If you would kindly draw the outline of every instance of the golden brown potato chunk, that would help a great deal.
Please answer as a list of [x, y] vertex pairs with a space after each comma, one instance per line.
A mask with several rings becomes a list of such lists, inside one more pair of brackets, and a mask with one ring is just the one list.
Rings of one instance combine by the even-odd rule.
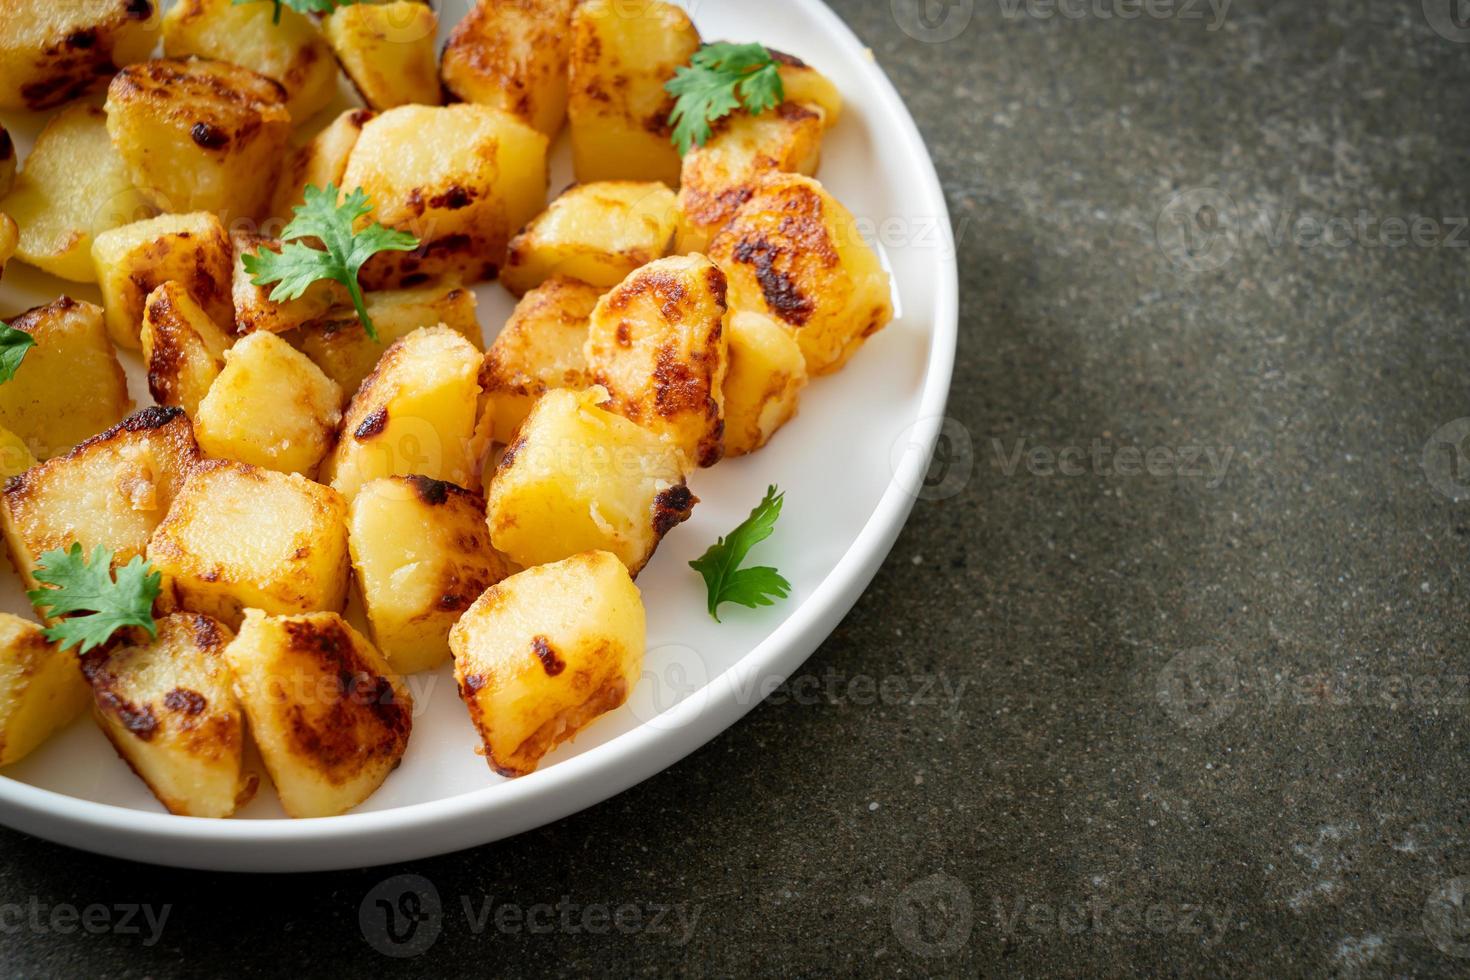
[[148, 295], [140, 340], [150, 393], [158, 404], [180, 406], [192, 418], [196, 416], [198, 406], [219, 373], [225, 352], [234, 340], [208, 317], [181, 283], [171, 280], [162, 284]]
[[18, 244], [19, 230], [14, 220], [8, 215], [0, 213], [0, 276], [2, 276], [6, 264], [14, 254]]
[[728, 319], [729, 367], [724, 384], [725, 436], [725, 456], [730, 457], [747, 454], [764, 446], [774, 433], [797, 413], [800, 392], [808, 381], [804, 357], [791, 329], [763, 314], [748, 312], [734, 312]]
[[292, 219], [294, 208], [304, 203], [304, 189], [309, 185], [325, 188], [329, 183], [341, 189], [348, 158], [360, 135], [362, 128], [374, 115], [371, 110], [359, 108], [345, 111], [307, 142], [289, 153], [277, 181], [270, 211], [271, 217], [281, 222], [281, 228]]
[[103, 86], [119, 67], [147, 58], [156, 41], [156, 4], [149, 0], [0, 0], [0, 109], [41, 110], [57, 106]]
[[571, 12], [577, 0], [482, 0], [455, 26], [442, 54], [441, 75], [445, 88], [461, 101], [490, 105], [511, 113], [551, 138], [558, 134], [566, 115]]
[[780, 65], [778, 70], [782, 80], [785, 102], [799, 104], [821, 109], [825, 127], [829, 129], [837, 124], [843, 112], [843, 101], [840, 92], [832, 81], [799, 58], [780, 51], [770, 50], [771, 55]]
[[71, 723], [87, 705], [87, 687], [77, 666], [74, 651], [60, 651], [45, 638], [40, 625], [10, 614], [0, 612], [0, 768], [19, 761], [45, 741], [50, 735]]
[[245, 255], [258, 255], [263, 248], [279, 253], [283, 247], [278, 240], [243, 232], [236, 232], [231, 236], [234, 259], [231, 292], [234, 309], [234, 329], [237, 334], [244, 335], [259, 331], [284, 333], [323, 316], [335, 306], [351, 302], [346, 287], [333, 280], [320, 280], [310, 285], [302, 295], [295, 300], [277, 301], [269, 298], [277, 284], [261, 286], [255, 284], [244, 263]]
[[408, 104], [439, 105], [441, 92], [435, 57], [437, 18], [431, 6], [411, 0], [383, 3], [362, 3], [338, 7], [323, 20], [323, 31], [342, 68], [368, 106], [378, 111]]

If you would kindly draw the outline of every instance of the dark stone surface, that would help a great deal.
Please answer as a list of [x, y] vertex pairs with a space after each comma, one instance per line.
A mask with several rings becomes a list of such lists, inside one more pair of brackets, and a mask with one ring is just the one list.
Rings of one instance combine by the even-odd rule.
[[[836, 5], [894, 77], [931, 143], [961, 236], [964, 321], [951, 412], [971, 438], [972, 475], [957, 493], [923, 502], [869, 594], [805, 668], [832, 696], [768, 703], [681, 765], [596, 809], [501, 844], [405, 867], [283, 879], [152, 871], [0, 833], [0, 894], [6, 902], [172, 904], [161, 942], [116, 933], [62, 936], [26, 925], [0, 935], [3, 970], [31, 975], [369, 974], [748, 973], [1266, 974], [1464, 975], [1470, 930], [1430, 897], [1470, 869], [1467, 829], [1465, 554], [1470, 541], [1470, 503], [1456, 503], [1455, 439], [1420, 459], [1438, 427], [1469, 414], [1470, 340], [1466, 330], [1470, 47], [1437, 35], [1418, 2], [1234, 2], [1217, 31], [1208, 6], [1160, 19], [1125, 0], [1062, 1], [1075, 20], [1017, 0], [933, 3], [972, 20], [956, 38], [927, 44], [900, 31], [922, 0], [839, 0]], [[562, 898], [587, 907], [676, 906], [698, 916], [690, 935], [567, 929], [553, 908], [550, 934], [470, 929], [459, 899], [530, 907]], [[407, 870], [432, 880], [444, 902], [443, 934], [419, 959], [393, 961], [364, 941], [357, 910], [375, 884]], [[850, 679], [899, 678], [918, 703], [883, 703]], [[1046, 455], [1007, 464], [1019, 441], [1065, 457], [1072, 475], [1051, 474]], [[1427, 218], [1403, 245], [1389, 219]], [[1129, 449], [1154, 450], [1149, 472], [1133, 473]], [[1339, 219], [1325, 243], [1310, 223]], [[1185, 253], [1178, 221], [1195, 231]]]

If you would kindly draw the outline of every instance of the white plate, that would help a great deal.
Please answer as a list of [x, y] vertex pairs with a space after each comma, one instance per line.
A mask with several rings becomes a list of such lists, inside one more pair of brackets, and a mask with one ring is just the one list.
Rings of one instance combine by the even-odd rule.
[[[90, 719], [84, 718], [0, 777], [0, 822], [24, 832], [87, 850], [160, 864], [220, 870], [299, 871], [368, 866], [440, 854], [500, 839], [553, 821], [606, 799], [673, 764], [731, 725], [801, 664], [850, 609], [889, 552], [920, 489], [944, 411], [957, 338], [957, 281], [952, 236], [941, 188], [920, 136], [898, 95], [859, 40], [819, 0], [685, 0], [705, 39], [757, 40], [803, 58], [833, 79], [846, 97], [847, 113], [826, 139], [820, 179], [855, 215], [893, 272], [899, 315], [836, 376], [817, 380], [804, 393], [800, 415], [761, 452], [697, 474], [691, 482], [701, 501], [690, 521], [670, 535], [638, 582], [649, 612], [645, 674], [627, 703], [551, 754], [536, 773], [514, 781], [497, 777], [474, 750], [478, 742], [447, 669], [411, 678], [416, 704], [413, 735], [403, 764], [370, 800], [346, 816], [306, 820], [285, 820], [269, 785], [237, 819], [217, 821], [168, 815], [116, 755]], [[787, 493], [783, 519], [755, 557], [780, 568], [794, 585], [790, 599], [760, 611], [726, 607], [719, 625], [704, 612], [704, 585], [687, 563], [742, 519], [773, 481]], [[52, 299], [62, 292], [96, 300], [95, 288], [60, 283], [12, 262], [0, 287], [0, 316]], [[494, 284], [477, 290], [488, 341], [511, 309], [510, 297]], [[0, 570], [0, 609], [32, 615], [13, 570]], [[40, 119], [6, 116], [24, 154]], [[553, 168], [553, 191], [571, 182], [565, 144]], [[149, 404], [134, 357], [126, 357], [137, 403]], [[439, 4], [448, 28], [465, 8], [465, 0]]]

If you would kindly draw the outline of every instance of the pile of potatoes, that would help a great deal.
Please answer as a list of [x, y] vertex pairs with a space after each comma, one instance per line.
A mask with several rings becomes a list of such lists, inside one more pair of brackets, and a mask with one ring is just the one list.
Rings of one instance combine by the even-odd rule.
[[[812, 177], [843, 102], [830, 80], [793, 57], [778, 55], [787, 102], [757, 117], [738, 111], [682, 159], [670, 140], [668, 81], [702, 43], [687, 15], [669, 4], [592, 0], [481, 0], [436, 53], [437, 14], [422, 2], [360, 3], [310, 17], [260, 1], [182, 0], [162, 14], [150, 0], [0, 0], [0, 109], [54, 111], [22, 166], [0, 128], [0, 256], [86, 286], [4, 321], [36, 340], [14, 379], [0, 386], [0, 524], [12, 563], [30, 589], [42, 554], [74, 544], [112, 549], [115, 567], [142, 555], [163, 577], [155, 637], [134, 628], [82, 656], [48, 644], [38, 623], [0, 614], [0, 766], [20, 759], [87, 706], [122, 755], [172, 813], [228, 817], [268, 778], [292, 817], [341, 814], [370, 796], [402, 759], [414, 707], [403, 676], [452, 662], [459, 690], [495, 772], [521, 776], [588, 722], [623, 703], [642, 670], [645, 613], [634, 578], [698, 502], [686, 482], [696, 469], [760, 449], [795, 413], [808, 379], [837, 370], [892, 317], [889, 278], [848, 211]], [[376, 254], [359, 277], [378, 339], [368, 336], [341, 284], [324, 280], [287, 303], [250, 281], [243, 258], [282, 246], [278, 236], [308, 184], [366, 191], [376, 222], [417, 235], [418, 249]], [[519, 301], [487, 350], [470, 285], [496, 277]], [[548, 203], [547, 149], [567, 128], [578, 182]], [[134, 411], [117, 349], [140, 355], [153, 405]], [[363, 104], [325, 119], [344, 75]], [[367, 636], [342, 618], [351, 592], [362, 600]]]

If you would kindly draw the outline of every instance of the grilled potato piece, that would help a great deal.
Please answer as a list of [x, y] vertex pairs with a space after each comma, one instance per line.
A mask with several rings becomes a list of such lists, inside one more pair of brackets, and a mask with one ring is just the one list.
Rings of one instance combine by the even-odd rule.
[[533, 772], [547, 752], [575, 735], [598, 716], [622, 705], [641, 674], [645, 643], [645, 613], [640, 594], [622, 563], [608, 552], [592, 551], [520, 572], [492, 587], [473, 604], [449, 634], [459, 691], [484, 744], [486, 761], [499, 774], [513, 778]]
[[506, 267], [501, 272], [502, 283], [518, 297], [553, 275], [565, 275], [605, 289], [616, 285], [636, 269], [669, 253], [677, 221], [675, 194], [660, 182], [611, 181], [572, 186], [510, 241]]
[[21, 367], [11, 380], [0, 386], [0, 423], [25, 441], [36, 458], [46, 459], [68, 451], [76, 444], [122, 419], [132, 407], [123, 371], [107, 336], [100, 307], [63, 296], [47, 305], [35, 308], [9, 320], [10, 327], [29, 333], [36, 343], [26, 353]]
[[714, 235], [728, 223], [742, 204], [753, 192], [751, 185], [764, 174], [775, 172], [815, 173], [819, 163], [824, 113], [820, 108], [787, 101], [774, 111], [752, 116], [742, 110], [715, 124], [715, 135], [702, 147], [693, 147], [683, 158], [678, 204], [679, 226], [677, 253], [706, 252]]
[[337, 308], [327, 315], [301, 328], [290, 339], [351, 397], [371, 372], [389, 345], [422, 327], [442, 324], [460, 333], [478, 349], [484, 344], [476, 313], [477, 300], [473, 291], [455, 286], [428, 286], [408, 289], [379, 291], [365, 294], [365, 305], [379, 338], [376, 342], [368, 336], [351, 305]]
[[233, 690], [233, 677], [222, 653], [233, 636], [227, 628], [209, 617], [193, 613], [175, 613], [156, 620], [157, 638], [140, 629], [129, 630], [122, 639], [90, 651], [81, 657], [81, 671], [90, 687], [95, 719], [119, 754], [172, 814], [200, 817], [226, 818], [255, 795], [258, 779], [244, 769], [245, 716]]
[[242, 337], [224, 356], [224, 366], [199, 405], [195, 419], [196, 436], [203, 451], [210, 456], [233, 459], [263, 468], [310, 476], [331, 446], [341, 419], [342, 391], [308, 357], [274, 334], [261, 332]]
[[455, 27], [444, 48], [440, 70], [445, 89], [462, 101], [490, 105], [511, 113], [554, 140], [566, 115], [571, 12], [577, 0], [480, 0]]
[[412, 726], [413, 702], [408, 688], [372, 645], [334, 612], [273, 617], [252, 608], [224, 655], [234, 673], [236, 689], [249, 720], [250, 730], [286, 812], [293, 817], [331, 816], [348, 811], [374, 793], [403, 757]]
[[120, 67], [146, 58], [155, 44], [155, 4], [148, 0], [0, 0], [0, 91], [0, 109], [40, 110], [55, 107], [101, 87]]
[[37, 465], [37, 461], [31, 453], [25, 441], [9, 430], [0, 426], [0, 486], [11, 477], [16, 476]]
[[14, 254], [20, 260], [64, 279], [86, 282], [97, 281], [90, 251], [95, 234], [150, 216], [154, 211], [140, 192], [134, 190], [125, 165], [108, 138], [105, 113], [95, 107], [81, 105], [68, 108], [47, 122], [12, 189], [0, 204], [0, 209], [13, 217], [20, 230]]
[[658, 180], [675, 187], [679, 179], [680, 157], [671, 140], [669, 117], [675, 102], [663, 87], [700, 47], [700, 37], [686, 14], [675, 6], [654, 0], [636, 5], [636, 10], [619, 0], [584, 0], [573, 13], [568, 108], [576, 178], [581, 182], [605, 180]]
[[323, 465], [321, 477], [349, 501], [371, 480], [394, 475], [420, 474], [473, 489], [479, 486], [479, 463], [489, 434], [477, 432], [481, 353], [460, 334], [444, 326], [422, 328], [393, 343], [353, 397], [344, 416], [338, 445]]
[[508, 444], [536, 400], [547, 391], [559, 388], [584, 389], [591, 384], [584, 351], [590, 317], [603, 291], [577, 280], [555, 275], [525, 295], [487, 353], [479, 381], [488, 400], [494, 441]]
[[180, 606], [210, 615], [236, 629], [247, 606], [278, 614], [342, 609], [346, 596], [348, 565], [345, 528], [346, 504], [338, 493], [298, 475], [281, 473], [227, 460], [204, 460], [194, 467], [148, 544], [147, 559], [172, 582]]
[[430, 5], [409, 0], [399, 2], [360, 4], [339, 7], [323, 20], [323, 31], [339, 63], [367, 105], [377, 111], [408, 104], [439, 105], [441, 92], [437, 71], [435, 45], [437, 17]]
[[141, 343], [140, 333], [148, 295], [158, 286], [171, 280], [185, 284], [190, 295], [212, 321], [220, 326], [233, 325], [234, 315], [231, 293], [233, 255], [230, 240], [217, 216], [199, 211], [191, 214], [168, 214], [99, 233], [90, 250], [106, 311], [107, 330], [116, 345], [136, 349]]
[[727, 312], [725, 275], [702, 255], [665, 258], [642, 267], [600, 299], [591, 316], [585, 354], [592, 382], [605, 386], [612, 397], [605, 407], [656, 433], [667, 434], [684, 456], [687, 466], [713, 466], [723, 454], [724, 402], [723, 386], [728, 364], [728, 349], [723, 327]]
[[31, 573], [43, 553], [80, 543], [88, 555], [98, 544], [113, 550], [115, 568], [146, 552], [149, 541], [199, 457], [189, 420], [179, 408], [149, 407], [78, 446], [66, 455], [52, 459], [8, 481], [1, 492], [0, 525], [13, 563], [30, 590], [39, 587]]
[[40, 745], [52, 734], [70, 724], [85, 708], [88, 698], [86, 685], [73, 652], [59, 650], [45, 638], [40, 625], [7, 613], [0, 613], [0, 768], [19, 761]]
[[231, 219], [262, 217], [269, 201], [279, 163], [291, 130], [291, 117], [285, 105], [285, 90], [275, 80], [229, 62], [201, 59], [162, 59], [129, 66], [117, 74], [109, 85], [106, 106], [108, 130], [135, 186], [159, 209], [170, 212], [209, 211]]
[[398, 476], [365, 484], [351, 505], [348, 526], [349, 546], [356, 578], [377, 649], [404, 675], [434, 668], [449, 659], [448, 632], [461, 615], [485, 590], [511, 573], [508, 563], [490, 545], [483, 498], [456, 485], [419, 476]]
[[405, 106], [387, 111], [367, 123], [350, 155], [342, 187], [364, 189], [375, 207], [372, 215], [363, 218], [415, 234], [423, 242], [417, 251], [378, 253], [363, 267], [361, 278], [365, 289], [406, 287], [449, 278], [466, 284], [493, 277], [504, 263], [508, 238], [543, 207], [547, 189], [546, 137], [510, 115], [486, 106], [459, 104], [445, 107]]
[[279, 302], [268, 297], [276, 285], [257, 286], [243, 264], [245, 255], [258, 255], [263, 248], [279, 253], [283, 247], [278, 240], [244, 232], [235, 232], [231, 237], [234, 258], [231, 291], [234, 310], [234, 331], [241, 335], [261, 331], [284, 333], [323, 316], [336, 305], [350, 303], [350, 296], [344, 286], [334, 280], [321, 280], [312, 284], [298, 299]]
[[277, 181], [270, 211], [272, 217], [282, 222], [282, 227], [292, 219], [294, 208], [304, 203], [304, 188], [309, 185], [325, 188], [329, 183], [341, 189], [348, 158], [360, 135], [362, 128], [374, 115], [373, 111], [359, 108], [345, 111], [306, 143], [289, 154]]
[[19, 239], [19, 230], [14, 220], [8, 215], [0, 213], [0, 276], [2, 276], [6, 264], [15, 253]]
[[763, 178], [729, 225], [717, 235], [708, 253], [728, 276], [731, 308], [765, 313], [795, 328], [810, 374], [819, 375], [839, 370], [865, 340], [888, 323], [893, 314], [889, 276], [862, 237], [851, 214], [813, 179], [795, 174], [773, 174]]
[[0, 200], [9, 194], [13, 186], [17, 167], [17, 156], [12, 138], [4, 126], [0, 124]]
[[337, 92], [336, 68], [330, 47], [310, 19], [287, 6], [277, 10], [269, 3], [234, 4], [232, 0], [180, 0], [162, 19], [165, 57], [177, 59], [192, 56], [231, 62], [279, 82], [286, 94], [286, 110], [298, 125], [331, 103]]
[[797, 413], [800, 392], [808, 382], [804, 357], [791, 329], [762, 314], [749, 312], [733, 312], [728, 321], [729, 368], [724, 383], [725, 430], [724, 435], [725, 456], [732, 457], [747, 454], [764, 446], [774, 433]]
[[514, 562], [527, 567], [561, 560], [589, 549], [613, 552], [635, 574], [645, 566], [664, 534], [688, 518], [697, 500], [684, 484], [681, 455], [667, 440], [597, 406], [606, 393], [595, 387], [585, 392], [553, 390], [540, 397], [497, 466], [488, 494], [488, 521], [494, 546]]
[[171, 280], [162, 284], [148, 295], [140, 338], [150, 394], [158, 404], [180, 406], [193, 419], [199, 405], [220, 371], [224, 354], [233, 339], [208, 317], [180, 283]]
[[782, 80], [785, 102], [789, 104], [799, 104], [821, 109], [824, 126], [829, 129], [836, 125], [843, 113], [843, 100], [839, 90], [833, 82], [799, 58], [783, 52], [771, 50], [771, 55], [779, 64], [778, 71]]

